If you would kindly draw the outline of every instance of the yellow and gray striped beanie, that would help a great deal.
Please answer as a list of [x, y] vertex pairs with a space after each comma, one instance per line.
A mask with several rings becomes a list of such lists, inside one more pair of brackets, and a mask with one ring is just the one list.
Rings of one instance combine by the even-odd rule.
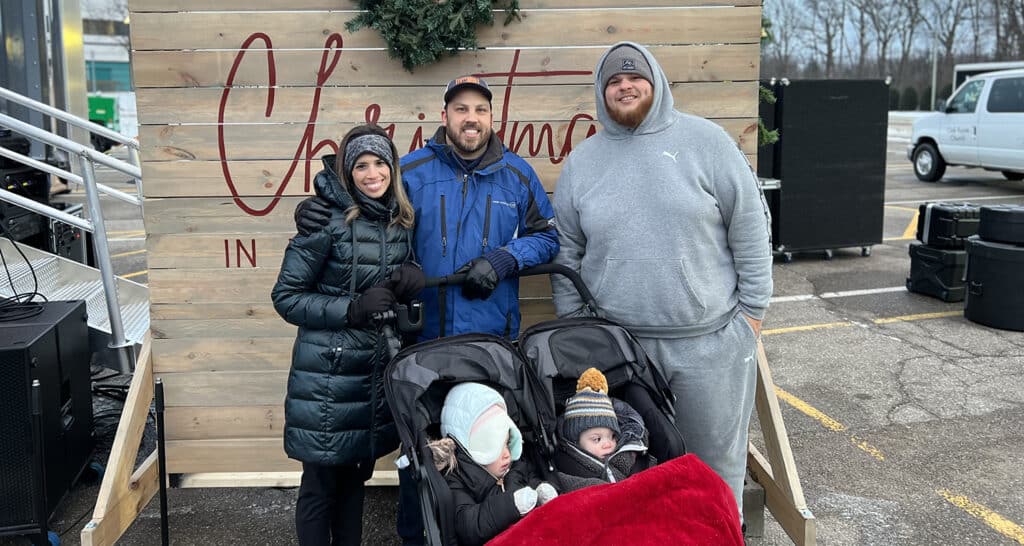
[[591, 428], [604, 427], [612, 430], [617, 438], [620, 433], [618, 422], [611, 400], [608, 395], [608, 388], [607, 381], [603, 374], [595, 368], [590, 368], [582, 373], [577, 383], [577, 393], [568, 399], [562, 423], [562, 434], [564, 438], [572, 442], [576, 443], [583, 432]]

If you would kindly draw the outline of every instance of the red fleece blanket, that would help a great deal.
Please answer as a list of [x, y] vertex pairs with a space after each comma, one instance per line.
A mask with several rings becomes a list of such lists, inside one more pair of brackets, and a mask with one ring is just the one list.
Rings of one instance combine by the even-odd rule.
[[633, 546], [650, 545], [744, 545], [737, 506], [731, 491], [723, 480], [694, 455], [688, 454], [637, 474], [619, 483], [593, 486], [560, 496], [531, 512], [516, 524], [489, 542], [487, 546], [626, 544]]

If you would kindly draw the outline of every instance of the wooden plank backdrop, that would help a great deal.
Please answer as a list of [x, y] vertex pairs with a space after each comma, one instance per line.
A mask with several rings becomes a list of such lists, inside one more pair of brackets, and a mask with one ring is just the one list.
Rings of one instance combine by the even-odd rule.
[[[592, 84], [594, 65], [609, 45], [622, 39], [647, 44], [668, 74], [678, 109], [707, 117], [724, 128], [752, 161], [756, 153], [757, 89], [761, 0], [520, 0], [522, 20], [503, 27], [500, 12], [495, 25], [478, 29], [480, 48], [409, 73], [389, 57], [376, 31], [347, 32], [343, 26], [359, 12], [352, 0], [129, 0], [144, 180], [154, 373], [165, 382], [169, 473], [296, 471], [298, 465], [284, 456], [281, 439], [285, 385], [296, 328], [281, 321], [268, 300], [288, 238], [294, 234], [292, 211], [321, 167], [320, 156], [333, 152], [339, 137], [355, 124], [374, 121], [391, 130], [401, 153], [421, 147], [439, 125], [443, 85], [454, 76], [469, 73], [485, 76], [494, 89], [495, 130], [504, 143], [532, 163], [548, 191], [553, 191], [562, 161], [574, 146], [598, 129]], [[552, 317], [548, 280], [524, 279], [522, 293], [524, 325]]]

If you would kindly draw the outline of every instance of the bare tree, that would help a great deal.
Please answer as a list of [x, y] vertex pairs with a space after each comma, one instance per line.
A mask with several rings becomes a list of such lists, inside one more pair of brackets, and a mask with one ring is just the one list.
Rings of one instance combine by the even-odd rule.
[[994, 0], [994, 21], [996, 28], [996, 54], [1007, 59], [1012, 59], [1024, 57], [1024, 0]]
[[805, 24], [803, 30], [808, 31], [811, 39], [810, 48], [819, 59], [822, 66], [822, 75], [826, 78], [834, 78], [837, 74], [837, 55], [841, 46], [842, 31], [846, 21], [847, 6], [850, 0], [807, 0], [809, 20]]
[[889, 55], [892, 44], [898, 33], [901, 26], [905, 24], [905, 14], [901, 2], [889, 0], [849, 0], [854, 7], [865, 17], [870, 24], [870, 28], [876, 45], [877, 75], [882, 78], [890, 72], [889, 63]]
[[766, 53], [765, 58], [766, 63], [762, 64], [762, 72], [766, 77], [777, 76], [789, 76], [795, 74], [800, 62], [799, 50], [803, 49], [801, 29], [805, 27], [804, 16], [804, 10], [800, 0], [771, 0], [764, 3], [765, 12], [772, 22], [773, 41], [764, 48]]
[[900, 18], [901, 22], [896, 32], [899, 43], [899, 60], [895, 72], [896, 81], [903, 81], [907, 63], [915, 46], [915, 35], [923, 18], [921, 5], [919, 0], [896, 0], [895, 3], [901, 13]]
[[968, 2], [961, 0], [923, 0], [923, 23], [929, 31], [929, 41], [937, 42], [943, 52], [939, 80], [943, 80], [944, 68], [951, 68], [954, 60], [954, 50], [960, 44], [957, 40], [958, 32], [966, 22], [968, 10]]

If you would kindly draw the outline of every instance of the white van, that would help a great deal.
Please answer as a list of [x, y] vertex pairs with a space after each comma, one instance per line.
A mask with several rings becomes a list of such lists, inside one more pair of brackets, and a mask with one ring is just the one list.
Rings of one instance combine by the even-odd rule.
[[916, 177], [922, 181], [933, 182], [942, 178], [948, 165], [975, 167], [1002, 172], [1008, 180], [1024, 180], [1024, 68], [982, 74], [969, 79], [960, 86], [949, 100], [939, 104], [938, 111], [921, 117], [914, 122], [911, 143], [907, 149], [908, 158], [912, 161]]

